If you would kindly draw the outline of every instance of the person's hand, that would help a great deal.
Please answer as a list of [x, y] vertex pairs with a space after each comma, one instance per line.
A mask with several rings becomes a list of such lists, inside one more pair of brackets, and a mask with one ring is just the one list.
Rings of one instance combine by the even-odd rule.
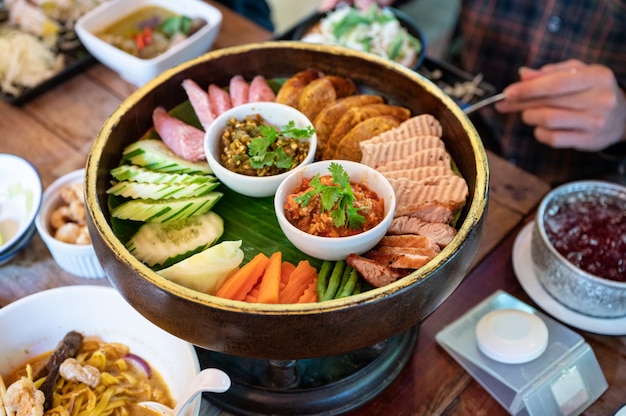
[[554, 148], [572, 148], [584, 151], [598, 151], [625, 139], [626, 121], [626, 98], [619, 86], [612, 71], [607, 67], [599, 65], [587, 65], [577, 60], [569, 60], [564, 62], [547, 65], [537, 70], [525, 68], [520, 69], [520, 81], [512, 84], [504, 90], [506, 99], [495, 106], [498, 111], [504, 113], [521, 112], [522, 121], [534, 127], [534, 133], [537, 140]]
[[382, 7], [389, 6], [394, 3], [394, 0], [336, 0], [322, 0], [318, 10], [322, 12], [334, 9], [334, 8], [340, 4], [344, 4], [353, 5], [357, 7], [362, 10], [368, 9], [372, 4], [376, 3]]

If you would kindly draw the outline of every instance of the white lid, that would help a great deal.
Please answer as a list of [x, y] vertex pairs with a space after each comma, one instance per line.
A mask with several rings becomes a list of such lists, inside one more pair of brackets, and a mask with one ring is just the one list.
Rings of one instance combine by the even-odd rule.
[[492, 359], [506, 364], [516, 364], [528, 362], [540, 356], [546, 349], [548, 342], [548, 333], [547, 326], [540, 317], [531, 313], [516, 309], [500, 309], [489, 312], [480, 319], [476, 327], [476, 336], [479, 350]]

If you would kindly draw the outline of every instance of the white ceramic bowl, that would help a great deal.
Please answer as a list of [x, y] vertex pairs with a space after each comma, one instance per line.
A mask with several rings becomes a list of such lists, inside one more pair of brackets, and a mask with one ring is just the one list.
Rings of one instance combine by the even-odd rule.
[[[310, 164], [299, 168], [294, 171], [280, 184], [274, 199], [274, 205], [279, 226], [293, 245], [303, 252], [315, 258], [335, 261], [344, 259], [351, 253], [361, 254], [373, 248], [382, 238], [386, 233], [392, 221], [396, 205], [396, 199], [392, 186], [384, 176], [374, 169], [356, 162], [341, 160], [328, 160]], [[339, 163], [348, 174], [352, 182], [362, 183], [384, 200], [385, 216], [381, 223], [369, 230], [353, 236], [335, 238], [316, 236], [300, 230], [291, 224], [286, 218], [284, 212], [284, 206], [288, 196], [300, 185], [303, 178], [313, 178], [318, 172], [321, 176], [330, 175], [328, 168], [331, 163]]]
[[[584, 201], [592, 205], [598, 211], [594, 213], [585, 208], [583, 215], [593, 220], [599, 218], [606, 203], [600, 201], [614, 198], [620, 205], [615, 212], [626, 212], [626, 187], [615, 183], [588, 180], [567, 183], [552, 190], [544, 197], [539, 206], [536, 220], [532, 230], [531, 254], [534, 269], [541, 284], [552, 297], [569, 308], [582, 314], [602, 318], [620, 318], [626, 316], [626, 281], [601, 277], [588, 272], [577, 266], [558, 251], [549, 238], [547, 228], [554, 229], [560, 228], [580, 241], [584, 241], [584, 235], [592, 236], [585, 230], [591, 228], [602, 233], [612, 226], [616, 230], [618, 214], [602, 214], [605, 219], [604, 226], [593, 224], [584, 218], [577, 221], [568, 209], [567, 219], [553, 220], [562, 208], [569, 204], [578, 205]], [[607, 249], [607, 237], [604, 235], [596, 239], [595, 243], [586, 245], [586, 251], [598, 253]], [[618, 239], [612, 241], [616, 244]]]
[[60, 190], [67, 185], [78, 183], [83, 183], [84, 177], [84, 169], [80, 169], [62, 176], [50, 185], [44, 192], [41, 208], [35, 222], [38, 231], [44, 242], [58, 265], [67, 272], [79, 277], [86, 278], [100, 278], [105, 277], [105, 273], [100, 264], [93, 247], [91, 244], [85, 245], [66, 243], [55, 238], [51, 233], [49, 220], [51, 215], [54, 210], [63, 204], [60, 194]]
[[[81, 285], [51, 289], [31, 295], [16, 301], [0, 309], [0, 328], [3, 334], [11, 334], [0, 338], [0, 374], [5, 375], [28, 360], [41, 354], [53, 350], [68, 332], [73, 330], [90, 337], [95, 336], [106, 342], [118, 342], [130, 346], [130, 352], [143, 358], [163, 377], [174, 399], [178, 399], [187, 383], [199, 372], [200, 368], [196, 353], [192, 345], [172, 335], [153, 324], [132, 308], [115, 289], [107, 287]], [[199, 396], [187, 415], [198, 414], [200, 404]], [[37, 314], [37, 318], [33, 320], [33, 314]]]
[[28, 244], [35, 231], [34, 224], [37, 213], [41, 204], [42, 194], [42, 186], [39, 174], [30, 162], [20, 157], [10, 154], [0, 154], [0, 264], [4, 264], [13, 258], [22, 249]]
[[[213, 45], [221, 27], [222, 15], [218, 9], [201, 0], [179, 0], [175, 1], [163, 0], [111, 0], [104, 3], [78, 19], [75, 26], [75, 30], [81, 42], [98, 61], [119, 73], [122, 78], [137, 86], [141, 86], [166, 70], [195, 57], [207, 52]], [[98, 38], [95, 34], [122, 18], [145, 6], [159, 6], [178, 14], [187, 16], [191, 18], [199, 17], [204, 19], [207, 23], [204, 27], [184, 41], [158, 56], [151, 59], [141, 59], [123, 51]]]
[[[277, 175], [262, 177], [249, 176], [233, 172], [221, 164], [220, 157], [221, 149], [220, 140], [228, 121], [233, 117], [242, 121], [246, 116], [259, 114], [269, 123], [280, 127], [286, 125], [289, 121], [294, 121], [296, 127], [301, 128], [312, 126], [311, 121], [303, 114], [294, 108], [283, 104], [272, 102], [256, 102], [237, 106], [225, 112], [215, 119], [206, 132], [204, 145], [207, 161], [216, 176], [224, 185], [238, 193], [252, 197], [268, 197], [274, 195], [281, 182], [289, 175], [291, 171]], [[300, 166], [311, 163], [315, 156], [317, 141], [317, 135], [313, 134], [310, 138], [301, 140], [308, 140], [310, 144], [309, 153]]]

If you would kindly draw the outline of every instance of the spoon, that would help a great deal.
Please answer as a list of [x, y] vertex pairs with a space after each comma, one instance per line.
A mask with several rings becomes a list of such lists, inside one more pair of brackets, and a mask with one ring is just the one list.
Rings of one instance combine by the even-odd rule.
[[488, 105], [495, 103], [504, 99], [506, 94], [500, 93], [479, 101], [467, 107], [463, 110], [466, 115], [468, 115], [481, 108]]
[[228, 375], [219, 369], [210, 368], [201, 371], [196, 375], [182, 393], [174, 409], [157, 402], [149, 401], [140, 402], [139, 405], [152, 410], [164, 416], [181, 416], [189, 405], [197, 395], [203, 392], [208, 392], [221, 393], [227, 391], [231, 385], [231, 381]]

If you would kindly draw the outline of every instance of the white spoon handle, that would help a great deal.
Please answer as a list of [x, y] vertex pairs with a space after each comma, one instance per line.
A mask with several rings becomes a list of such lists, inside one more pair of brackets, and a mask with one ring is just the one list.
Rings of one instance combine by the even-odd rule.
[[174, 410], [173, 414], [176, 416], [182, 415], [185, 409], [193, 400], [197, 395], [203, 392], [208, 392], [221, 393], [227, 391], [231, 385], [231, 381], [228, 375], [219, 369], [212, 368], [208, 368], [197, 374], [181, 395]]

